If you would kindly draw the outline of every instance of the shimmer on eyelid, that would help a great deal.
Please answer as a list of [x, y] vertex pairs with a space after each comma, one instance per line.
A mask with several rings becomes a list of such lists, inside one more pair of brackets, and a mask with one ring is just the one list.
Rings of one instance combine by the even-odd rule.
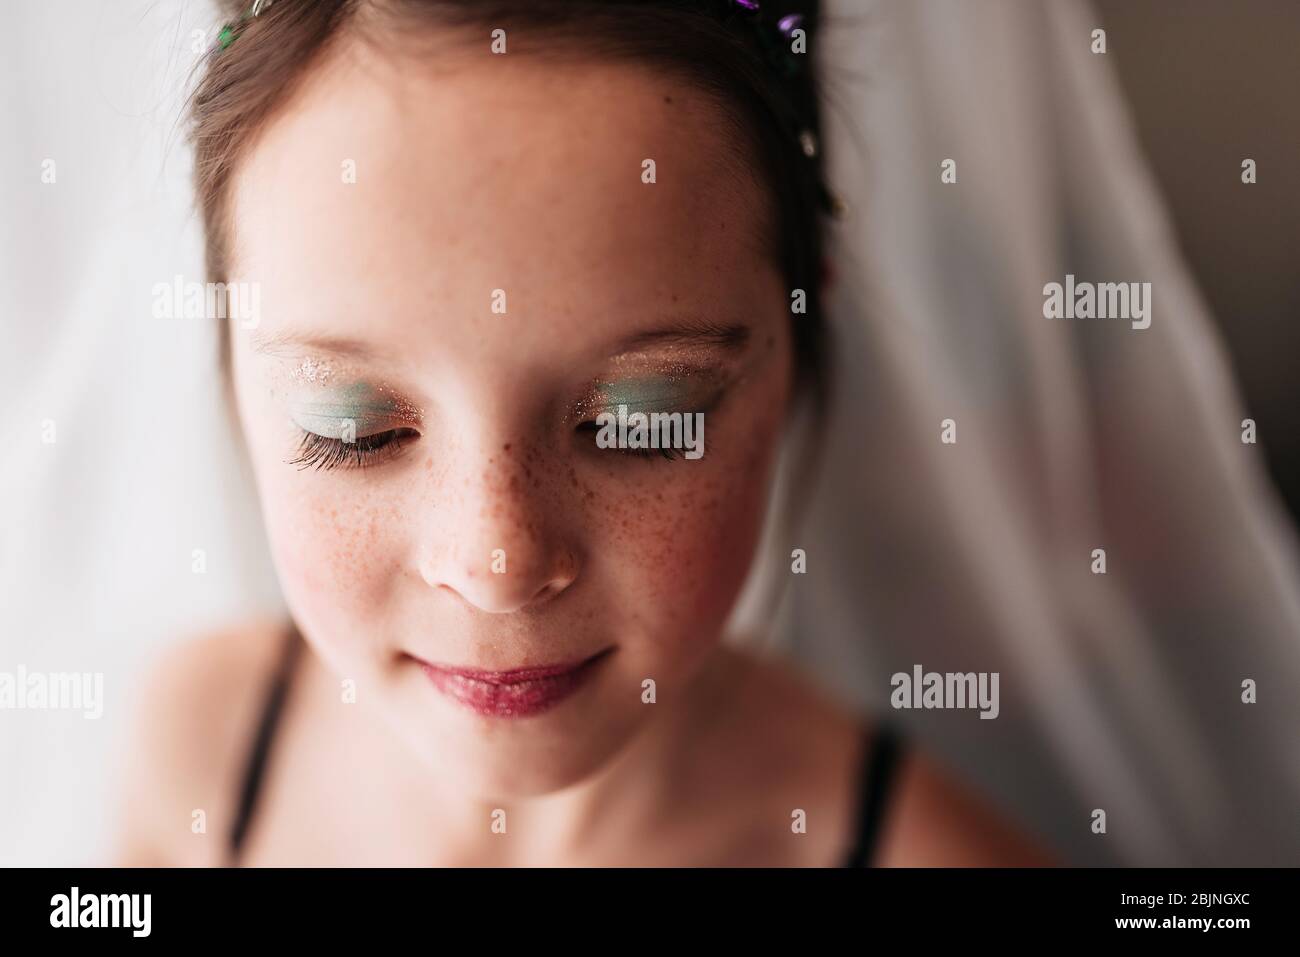
[[313, 383], [326, 381], [333, 373], [333, 368], [328, 361], [317, 361], [311, 357], [307, 357], [291, 370], [291, 376], [296, 380]]
[[630, 376], [623, 378], [598, 380], [578, 404], [572, 414], [574, 420], [583, 421], [606, 411], [613, 412], [622, 404], [633, 411], [647, 412], [689, 412], [704, 411], [715, 402], [726, 383], [711, 369], [695, 369], [687, 371], [677, 369], [671, 374]]
[[335, 389], [330, 389], [318, 397], [293, 399], [290, 404], [290, 416], [299, 427], [327, 438], [342, 438], [344, 423], [351, 421], [358, 436], [380, 428], [392, 428], [396, 418], [411, 421], [418, 418], [418, 411], [403, 400], [387, 393], [385, 389], [365, 383], [355, 383]]
[[710, 393], [712, 383], [691, 382], [686, 379], [667, 379], [655, 377], [644, 377], [600, 383], [599, 390], [609, 406], [625, 405], [648, 411], [695, 411], [681, 407]]

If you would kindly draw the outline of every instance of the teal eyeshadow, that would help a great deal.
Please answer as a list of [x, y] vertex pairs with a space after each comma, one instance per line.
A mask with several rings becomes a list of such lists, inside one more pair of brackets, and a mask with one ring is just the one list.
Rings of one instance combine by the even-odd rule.
[[704, 411], [703, 405], [714, 396], [714, 390], [701, 382], [689, 383], [680, 378], [674, 379], [652, 377], [600, 383], [602, 400], [599, 406], [600, 411], [616, 412], [620, 405], [627, 405], [629, 412], [689, 412]]
[[342, 439], [345, 421], [355, 422], [355, 435], [362, 436], [391, 427], [392, 419], [402, 411], [397, 403], [384, 397], [369, 385], [362, 383], [335, 390], [317, 400], [294, 402], [290, 411], [291, 418], [300, 428], [327, 438]]

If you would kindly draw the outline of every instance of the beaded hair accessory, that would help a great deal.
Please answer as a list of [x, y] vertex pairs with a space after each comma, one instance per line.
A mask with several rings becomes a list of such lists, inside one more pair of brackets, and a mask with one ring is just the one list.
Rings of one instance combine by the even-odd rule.
[[[802, 14], [793, 13], [770, 15], [758, 0], [718, 0], [713, 5], [725, 24], [740, 20], [745, 32], [751, 35], [771, 74], [787, 92], [802, 88], [812, 91], [809, 60], [806, 53], [795, 49], [797, 36], [795, 31], [803, 31], [805, 18]], [[821, 148], [810, 117], [811, 107], [800, 103], [796, 95], [793, 99], [791, 114], [784, 119], [788, 127], [787, 133], [797, 142], [801, 153], [809, 162], [815, 180], [819, 201], [824, 210], [839, 220], [847, 214], [848, 208], [845, 202], [827, 187], [817, 161]]]
[[258, 16], [274, 2], [274, 0], [254, 0], [238, 19], [238, 20], [225, 24], [219, 33], [217, 39], [217, 43], [222, 50], [226, 49], [237, 39], [247, 21]]

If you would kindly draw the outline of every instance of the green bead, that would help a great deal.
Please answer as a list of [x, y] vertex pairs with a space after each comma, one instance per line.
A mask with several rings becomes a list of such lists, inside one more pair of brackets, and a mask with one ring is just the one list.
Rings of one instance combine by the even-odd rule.
[[218, 37], [218, 41], [222, 49], [226, 49], [237, 37], [237, 33], [231, 25], [225, 25], [219, 33]]

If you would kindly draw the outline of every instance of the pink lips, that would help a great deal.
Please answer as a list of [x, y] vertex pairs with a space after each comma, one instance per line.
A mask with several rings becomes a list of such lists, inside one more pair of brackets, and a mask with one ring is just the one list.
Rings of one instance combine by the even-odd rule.
[[605, 658], [612, 649], [605, 650], [581, 661], [551, 666], [515, 669], [507, 671], [491, 671], [436, 665], [420, 661], [421, 667], [437, 689], [458, 703], [481, 715], [499, 717], [524, 717], [539, 714], [554, 706], [574, 692], [591, 674], [596, 664]]

